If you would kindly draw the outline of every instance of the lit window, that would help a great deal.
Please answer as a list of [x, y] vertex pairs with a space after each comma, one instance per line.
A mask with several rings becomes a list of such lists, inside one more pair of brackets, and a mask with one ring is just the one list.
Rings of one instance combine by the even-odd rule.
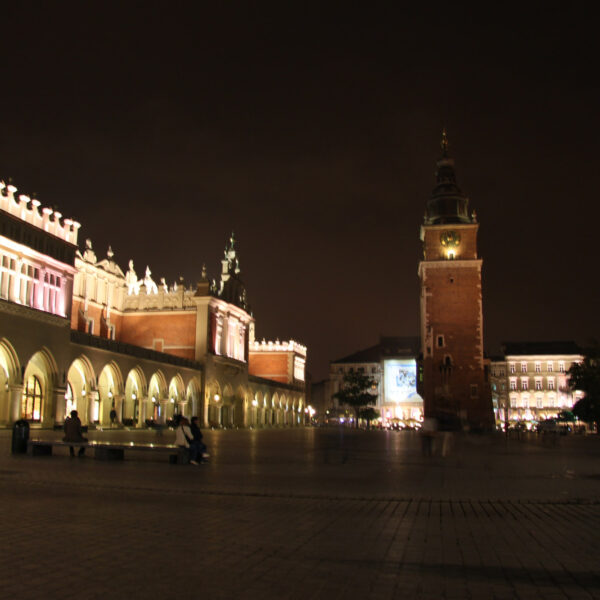
[[529, 408], [529, 397], [524, 395], [522, 403], [523, 404], [523, 408]]
[[540, 373], [541, 371], [541, 364], [540, 362], [536, 362], [535, 365], [535, 372]]
[[565, 363], [561, 361], [560, 363], [559, 361], [559, 372], [565, 372]]
[[553, 362], [551, 361], [550, 360], [547, 364], [547, 371], [549, 372], [553, 372]]
[[511, 396], [510, 399], [510, 406], [511, 408], [515, 408], [517, 404], [517, 400], [515, 396]]
[[32, 375], [28, 379], [23, 391], [22, 400], [21, 415], [24, 419], [36, 422], [40, 422], [41, 418], [42, 403], [43, 399], [41, 385], [37, 377]]
[[535, 389], [539, 391], [542, 390], [542, 379], [540, 378], [536, 378], [535, 383]]
[[510, 373], [515, 373], [516, 371], [516, 367], [515, 363], [510, 363], [509, 367], [510, 371]]
[[528, 378], [522, 378], [521, 381], [521, 389], [524, 390], [528, 390]]
[[527, 372], [527, 364], [526, 362], [522, 362], [521, 365], [521, 372]]
[[541, 396], [536, 396], [536, 407], [538, 408], [542, 408], [543, 406], [543, 400]]
[[554, 390], [555, 388], [555, 381], [553, 377], [549, 377], [547, 380], [547, 384], [548, 390]]
[[510, 383], [510, 390], [517, 390], [517, 379], [515, 378], [511, 378]]

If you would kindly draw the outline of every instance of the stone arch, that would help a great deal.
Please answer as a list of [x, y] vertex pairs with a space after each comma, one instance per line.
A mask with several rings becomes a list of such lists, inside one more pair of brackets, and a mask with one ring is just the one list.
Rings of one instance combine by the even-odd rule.
[[207, 389], [205, 401], [208, 405], [207, 418], [207, 425], [211, 427], [222, 427], [222, 413], [223, 393], [220, 385], [218, 381], [214, 380], [207, 385]]
[[5, 338], [0, 338], [0, 423], [6, 424], [17, 415], [12, 409], [13, 399], [19, 400], [21, 390], [20, 381], [20, 364], [18, 356], [11, 343]]
[[224, 427], [233, 427], [234, 409], [235, 399], [233, 389], [230, 384], [226, 384], [223, 389], [223, 396], [221, 402], [221, 425]]
[[121, 417], [123, 424], [127, 426], [140, 426], [143, 422], [143, 401], [146, 396], [147, 386], [147, 381], [144, 373], [140, 366], [136, 366], [130, 370], [127, 376], [125, 385], [123, 405]]
[[94, 398], [91, 403], [91, 416], [93, 422], [101, 426], [108, 426], [111, 422], [110, 414], [113, 407], [119, 415], [123, 396], [123, 380], [121, 372], [116, 362], [112, 361], [105, 365], [98, 376], [97, 391]]
[[66, 418], [72, 410], [76, 410], [83, 424], [87, 424], [90, 420], [90, 410], [93, 400], [90, 400], [94, 395], [96, 376], [91, 362], [85, 355], [81, 355], [72, 362], [67, 372], [67, 388], [65, 393], [63, 415], [59, 414], [59, 410], [57, 408], [57, 419]]
[[55, 359], [47, 348], [43, 348], [32, 355], [23, 371], [23, 391], [20, 406], [18, 413], [20, 417], [40, 424], [43, 427], [53, 425], [54, 421], [56, 404], [54, 398], [57, 388], [56, 384], [58, 371]]
[[231, 419], [233, 427], [244, 427], [247, 425], [248, 403], [248, 396], [246, 388], [240, 384], [236, 390], [233, 402], [233, 411]]
[[270, 425], [273, 426], [279, 425], [279, 421], [280, 417], [279, 415], [281, 403], [280, 405], [280, 398], [277, 392], [275, 392], [272, 397], [272, 409], [270, 417]]
[[168, 391], [166, 379], [162, 371], [160, 369], [153, 373], [150, 379], [148, 387], [147, 418], [157, 423], [165, 423], [165, 411], [167, 400], [167, 393]]
[[185, 414], [185, 408], [186, 402], [185, 389], [182, 377], [178, 372], [171, 380], [169, 383], [168, 392], [168, 401], [166, 407], [166, 419], [169, 420], [173, 418], [177, 414]]
[[204, 424], [203, 408], [201, 400], [201, 384], [197, 377], [193, 376], [187, 384], [185, 395], [187, 404], [186, 409], [186, 414], [199, 417], [200, 423]]

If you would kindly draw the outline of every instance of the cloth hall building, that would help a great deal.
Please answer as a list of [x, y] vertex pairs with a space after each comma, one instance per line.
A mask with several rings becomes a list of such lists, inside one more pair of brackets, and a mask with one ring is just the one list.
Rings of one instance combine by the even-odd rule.
[[91, 427], [108, 425], [115, 416], [118, 424], [133, 427], [167, 423], [175, 414], [198, 415], [204, 426], [221, 427], [297, 426], [304, 424], [306, 347], [294, 341], [256, 342], [254, 335], [256, 323], [248, 304], [233, 234], [226, 247], [219, 281], [209, 281], [204, 268], [199, 282], [191, 288], [181, 282], [168, 286], [163, 278], [156, 284], [148, 267], [140, 279], [131, 260], [124, 273], [109, 246], [106, 257], [99, 260], [88, 239], [82, 253], [77, 246], [80, 224], [26, 196], [16, 194], [16, 187], [0, 183], [0, 426], [8, 426], [19, 418], [25, 418], [35, 427], [50, 428], [62, 423], [71, 409], [77, 409], [83, 423]]

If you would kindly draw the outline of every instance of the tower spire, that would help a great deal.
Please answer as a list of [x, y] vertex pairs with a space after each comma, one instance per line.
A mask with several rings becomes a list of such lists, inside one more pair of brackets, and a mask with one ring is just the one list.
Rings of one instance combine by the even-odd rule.
[[448, 155], [448, 142], [447, 133], [445, 127], [443, 127], [442, 134], [441, 144], [442, 152], [442, 157], [447, 159]]

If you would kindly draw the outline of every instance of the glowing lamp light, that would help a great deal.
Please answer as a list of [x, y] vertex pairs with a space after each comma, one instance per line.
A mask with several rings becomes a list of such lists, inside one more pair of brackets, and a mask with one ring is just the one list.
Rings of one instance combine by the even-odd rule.
[[156, 401], [156, 397], [154, 396], [153, 395], [151, 399], [154, 404]]
[[214, 396], [214, 400], [215, 402], [219, 402], [220, 398], [219, 394], [215, 394]]
[[108, 394], [108, 398], [112, 398], [113, 396], [113, 395], [112, 391], [109, 391]]
[[137, 398], [136, 394], [134, 393], [132, 393], [131, 398], [134, 400], [138, 399]]
[[449, 249], [446, 251], [447, 259], [450, 260], [454, 260], [456, 257], [456, 251], [453, 249]]
[[82, 389], [81, 395], [85, 397], [86, 395], [86, 389], [84, 389], [86, 388]]
[[175, 403], [175, 399], [172, 397], [171, 396], [170, 401], [171, 403]]

